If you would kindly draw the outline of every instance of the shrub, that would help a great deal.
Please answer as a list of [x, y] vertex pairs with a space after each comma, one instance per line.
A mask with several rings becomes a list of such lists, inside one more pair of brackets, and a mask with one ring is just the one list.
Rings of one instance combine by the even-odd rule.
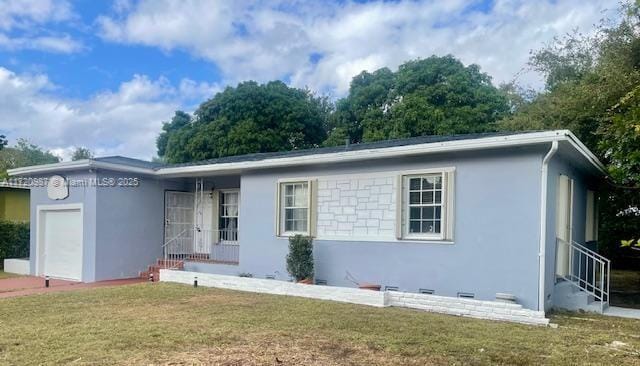
[[29, 223], [18, 223], [4, 220], [0, 220], [0, 267], [2, 266], [5, 258], [24, 258], [29, 256], [29, 241], [30, 236], [29, 227]]
[[299, 235], [294, 236], [289, 238], [289, 252], [286, 259], [287, 269], [288, 272], [297, 282], [305, 279], [312, 279], [314, 274], [313, 251], [313, 243], [311, 237]]

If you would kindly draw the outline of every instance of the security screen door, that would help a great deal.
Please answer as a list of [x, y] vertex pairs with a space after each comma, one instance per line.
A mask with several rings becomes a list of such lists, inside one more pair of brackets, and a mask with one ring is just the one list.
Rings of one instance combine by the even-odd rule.
[[169, 254], [187, 254], [193, 250], [194, 218], [194, 194], [189, 192], [165, 191], [165, 239], [166, 249]]

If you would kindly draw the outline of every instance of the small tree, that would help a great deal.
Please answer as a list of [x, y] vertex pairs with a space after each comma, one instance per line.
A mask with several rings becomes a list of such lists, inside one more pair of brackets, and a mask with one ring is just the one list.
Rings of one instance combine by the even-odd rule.
[[294, 236], [289, 238], [289, 252], [286, 259], [288, 272], [297, 282], [305, 279], [312, 279], [314, 274], [313, 251], [313, 243], [311, 237], [299, 235]]
[[76, 147], [73, 153], [72, 154], [71, 160], [74, 161], [87, 159], [91, 159], [94, 157], [92, 152], [88, 148], [82, 147]]

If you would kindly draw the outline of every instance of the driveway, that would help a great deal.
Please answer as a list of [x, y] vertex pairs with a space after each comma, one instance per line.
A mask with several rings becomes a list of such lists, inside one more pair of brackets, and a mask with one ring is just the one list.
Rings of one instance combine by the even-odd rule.
[[91, 283], [86, 283], [53, 279], [50, 280], [50, 288], [45, 288], [45, 278], [30, 276], [22, 276], [10, 278], [0, 280], [0, 298], [5, 298], [42, 293], [68, 291], [85, 288], [103, 287], [110, 286], [117, 286], [145, 282], [144, 279], [137, 278], [117, 280], [102, 281]]

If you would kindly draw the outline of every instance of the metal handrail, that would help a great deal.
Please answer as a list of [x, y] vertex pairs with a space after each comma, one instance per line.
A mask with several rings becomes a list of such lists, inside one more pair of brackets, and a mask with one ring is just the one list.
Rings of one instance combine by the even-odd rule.
[[[186, 229], [176, 236], [165, 242], [163, 246], [164, 258], [164, 264], [174, 269], [179, 267], [186, 261], [201, 261], [228, 264], [239, 264], [239, 252], [238, 233], [237, 229], [219, 229], [214, 230], [202, 229], [195, 227]], [[193, 233], [193, 237], [184, 237], [189, 233]], [[184, 241], [178, 242], [179, 239], [184, 239]]]
[[163, 244], [162, 248], [165, 248], [169, 244], [174, 241], [178, 239], [185, 233], [192, 230], [193, 229], [185, 229], [177, 235], [171, 239], [167, 241]]
[[[567, 274], [560, 274], [560, 277], [568, 281], [576, 287], [590, 295], [600, 302], [600, 311], [603, 312], [605, 306], [608, 306], [610, 289], [610, 260], [602, 256], [590, 249], [574, 241], [570, 243], [557, 237], [557, 245], [565, 245], [568, 249], [568, 256], [569, 266]], [[577, 256], [577, 267], [575, 260]]]

